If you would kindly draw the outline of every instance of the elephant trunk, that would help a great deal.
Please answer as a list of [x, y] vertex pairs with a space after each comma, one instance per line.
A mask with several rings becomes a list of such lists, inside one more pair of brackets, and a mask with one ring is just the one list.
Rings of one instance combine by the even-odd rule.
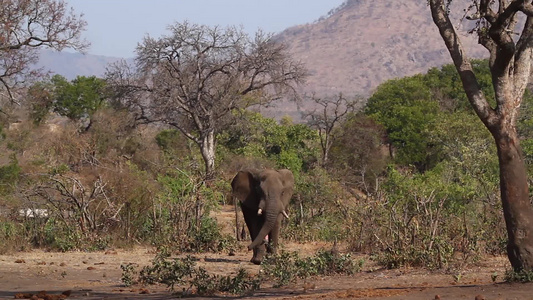
[[278, 209], [265, 209], [265, 221], [260, 231], [256, 237], [248, 247], [249, 250], [253, 249], [261, 244], [265, 238], [270, 232], [274, 227], [277, 221], [279, 213], [280, 213]]

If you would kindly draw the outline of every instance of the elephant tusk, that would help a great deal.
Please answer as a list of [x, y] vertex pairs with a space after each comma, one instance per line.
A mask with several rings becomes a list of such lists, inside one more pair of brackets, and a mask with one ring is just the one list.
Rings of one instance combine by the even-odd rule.
[[282, 213], [285, 218], [289, 219], [289, 217], [287, 213], [283, 210]]
[[257, 215], [262, 215], [262, 210], [260, 207], [257, 212]]

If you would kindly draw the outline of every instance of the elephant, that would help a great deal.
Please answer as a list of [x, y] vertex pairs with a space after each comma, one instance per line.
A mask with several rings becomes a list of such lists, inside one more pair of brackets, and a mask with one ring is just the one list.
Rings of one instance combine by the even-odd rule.
[[[260, 202], [259, 202], [257, 214], [259, 216], [261, 216], [265, 208], [266, 204], [265, 198], [261, 198]], [[281, 211], [281, 212], [284, 217], [288, 219], [289, 219], [288, 213], [284, 210]]]
[[271, 169], [263, 170], [243, 170], [238, 172], [233, 179], [231, 183], [233, 196], [240, 201], [244, 219], [250, 234], [252, 242], [248, 245], [248, 249], [253, 251], [253, 256], [251, 262], [255, 264], [260, 264], [267, 250], [265, 243], [267, 236], [269, 243], [268, 252], [272, 254], [276, 254], [278, 245], [280, 228], [283, 217], [288, 217], [286, 210], [294, 190], [294, 178], [293, 174], [290, 170], [286, 169], [275, 170]]

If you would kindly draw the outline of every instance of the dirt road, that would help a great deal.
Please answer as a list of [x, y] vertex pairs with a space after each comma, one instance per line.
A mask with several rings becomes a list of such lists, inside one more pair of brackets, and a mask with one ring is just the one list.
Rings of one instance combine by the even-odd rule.
[[[501, 282], [508, 263], [504, 257], [488, 259], [459, 273], [431, 272], [419, 269], [384, 270], [369, 262], [364, 265], [363, 272], [350, 276], [340, 276], [315, 278], [279, 289], [268, 288], [257, 291], [253, 295], [239, 299], [381, 299], [395, 300], [399, 299], [422, 300], [435, 299], [436, 294], [442, 299], [473, 299], [481, 293], [487, 300], [506, 299], [533, 299], [533, 284], [509, 284]], [[121, 283], [121, 264], [136, 263], [141, 266], [149, 265], [154, 256], [153, 249], [139, 248], [134, 250], [124, 251], [120, 250], [114, 251], [86, 253], [81, 252], [53, 253], [38, 250], [27, 252], [0, 256], [0, 299], [13, 299], [17, 293], [34, 293], [44, 290], [51, 294], [58, 294], [67, 290], [73, 291], [68, 299], [168, 299], [175, 298], [161, 285], [143, 287], [137, 286], [126, 288]], [[236, 272], [241, 267], [252, 273], [258, 273], [259, 267], [249, 263], [250, 253], [244, 250], [247, 242], [243, 242], [241, 249], [233, 257], [225, 253], [193, 255], [198, 259], [198, 265], [204, 267], [211, 273], [227, 275]], [[327, 246], [323, 244], [298, 245], [289, 243], [284, 247], [289, 251], [306, 251], [314, 253], [318, 248]], [[210, 299], [214, 298], [197, 298], [193, 299]], [[492, 276], [497, 276], [494, 282]]]

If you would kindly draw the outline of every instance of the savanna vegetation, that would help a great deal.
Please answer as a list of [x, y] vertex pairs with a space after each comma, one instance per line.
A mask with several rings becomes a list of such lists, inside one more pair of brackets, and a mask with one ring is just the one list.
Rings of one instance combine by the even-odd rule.
[[[388, 267], [411, 265], [441, 268], [453, 263], [475, 260], [483, 255], [504, 253], [506, 239], [498, 193], [498, 161], [488, 133], [465, 100], [453, 66], [449, 65], [418, 75], [384, 82], [373, 94], [362, 111], [348, 113], [338, 120], [332, 131], [329, 159], [324, 162], [319, 131], [313, 123], [295, 122], [286, 117], [276, 120], [248, 110], [233, 110], [235, 121], [217, 135], [216, 176], [206, 185], [203, 158], [196, 144], [172, 127], [161, 124], [137, 124], [134, 115], [113, 101], [111, 87], [104, 79], [79, 77], [71, 82], [56, 75], [51, 80], [36, 83], [27, 91], [25, 110], [16, 110], [22, 121], [15, 123], [5, 117], [2, 132], [3, 163], [1, 173], [3, 204], [1, 234], [4, 241], [2, 251], [41, 247], [65, 251], [73, 249], [98, 249], [142, 243], [186, 251], [223, 251], [235, 246], [236, 235], [223, 235], [214, 217], [219, 206], [231, 203], [229, 181], [236, 171], [245, 167], [289, 168], [296, 174], [297, 186], [290, 208], [291, 216], [283, 230], [283, 239], [304, 242], [316, 240], [347, 242], [350, 250], [366, 252]], [[530, 126], [532, 97], [527, 91], [519, 125], [527, 162], [532, 155]], [[472, 61], [489, 95], [491, 91], [487, 60]], [[22, 208], [47, 209], [47, 218], [37, 218], [19, 213]]]
[[[288, 56], [283, 46], [273, 42], [268, 35], [258, 34], [254, 39], [233, 28], [224, 29], [176, 23], [168, 36], [160, 39], [146, 38], [137, 50], [137, 66], [118, 65], [111, 67], [106, 78], [80, 77], [70, 81], [60, 76], [43, 79], [21, 89], [15, 102], [15, 85], [3, 83], [10, 100], [2, 107], [0, 145], [0, 252], [26, 250], [35, 247], [61, 251], [78, 249], [87, 251], [140, 244], [157, 246], [163, 254], [144, 270], [140, 279], [150, 281], [163, 266], [196, 276], [190, 285], [215, 284], [240, 290], [255, 288], [257, 283], [244, 280], [248, 275], [239, 273], [237, 278], [213, 278], [188, 260], [168, 261], [168, 249], [178, 252], [229, 251], [238, 246], [239, 234], [223, 234], [215, 216], [220, 206], [232, 204], [229, 182], [235, 173], [242, 168], [288, 168], [295, 174], [296, 188], [282, 232], [282, 239], [300, 242], [327, 241], [342, 243], [349, 251], [362, 252], [386, 267], [417, 266], [435, 269], [456, 266], [475, 261], [486, 255], [500, 255], [506, 252], [507, 236], [502, 210], [497, 150], [488, 131], [468, 102], [458, 73], [453, 65], [430, 69], [427, 73], [386, 81], [367, 100], [364, 108], [355, 111], [354, 100], [344, 95], [312, 96], [318, 110], [306, 113], [300, 122], [281, 115], [279, 119], [267, 118], [252, 108], [291, 94], [296, 84], [305, 78], [305, 71]], [[316, 274], [332, 268], [319, 268], [321, 263], [330, 260], [345, 273], [355, 272], [357, 265], [347, 259], [323, 253], [308, 260], [283, 252], [264, 270], [303, 277], [297, 266], [317, 267]], [[528, 172], [533, 172], [533, 95], [526, 88], [516, 125]], [[468, 61], [490, 106], [497, 102], [488, 60]], [[178, 273], [170, 273], [167, 282], [171, 287], [182, 280]], [[125, 281], [132, 281], [130, 266], [124, 266]], [[293, 268], [289, 271], [275, 271], [282, 266]], [[281, 284], [291, 279], [279, 278]], [[202, 287], [209, 291], [218, 287]]]
[[529, 1], [516, 0], [512, 2], [483, 0], [470, 1], [470, 6], [466, 8], [464, 18], [475, 21], [470, 32], [477, 35], [479, 44], [485, 48], [489, 55], [489, 66], [495, 100], [491, 103], [490, 95], [485, 94], [468, 56], [455, 29], [450, 12], [451, 1], [437, 0], [427, 1], [434, 22], [455, 66], [469, 102], [480, 119], [493, 137], [499, 161], [499, 180], [502, 205], [507, 233], [507, 254], [514, 271], [520, 272], [524, 271], [529, 272], [533, 271], [533, 242], [530, 237], [533, 232], [533, 225], [529, 222], [533, 217], [533, 210], [528, 189], [528, 169], [524, 159], [518, 129], [520, 110], [531, 74], [531, 65], [533, 58], [531, 51], [531, 35], [533, 7]]

